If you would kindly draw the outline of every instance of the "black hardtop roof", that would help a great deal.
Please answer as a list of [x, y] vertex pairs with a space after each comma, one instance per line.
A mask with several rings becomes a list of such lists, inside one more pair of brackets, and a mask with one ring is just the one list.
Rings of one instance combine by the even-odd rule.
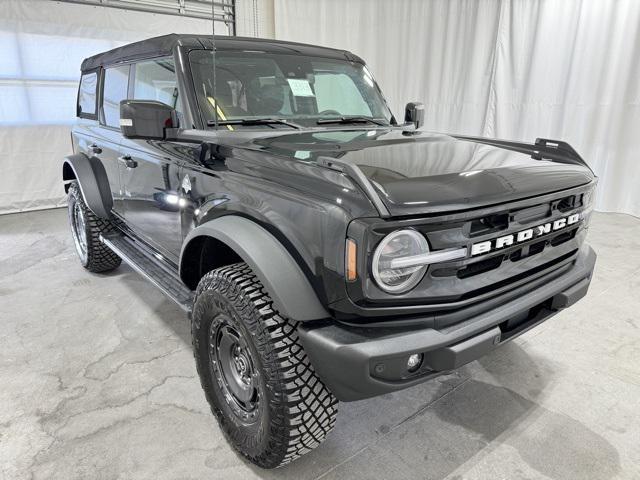
[[[171, 54], [176, 46], [184, 46], [198, 48], [212, 48], [212, 36], [183, 34], [169, 34], [132, 43], [86, 58], [82, 63], [81, 70], [85, 71], [104, 66], [158, 56]], [[245, 37], [215, 36], [217, 51], [232, 50], [256, 50], [274, 53], [287, 53], [355, 61], [364, 63], [360, 58], [347, 51], [299, 43], [267, 39]]]

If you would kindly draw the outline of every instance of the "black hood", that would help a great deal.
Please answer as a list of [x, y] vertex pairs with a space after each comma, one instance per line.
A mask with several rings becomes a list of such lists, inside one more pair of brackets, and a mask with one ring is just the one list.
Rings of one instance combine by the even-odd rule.
[[397, 129], [347, 130], [308, 131], [258, 137], [237, 146], [313, 164], [319, 157], [332, 158], [358, 165], [376, 188], [392, 215], [402, 215], [459, 210], [501, 203], [559, 191], [589, 183], [595, 178], [586, 166], [532, 159], [531, 155], [468, 140], [460, 140], [447, 135], [419, 132], [409, 134]]

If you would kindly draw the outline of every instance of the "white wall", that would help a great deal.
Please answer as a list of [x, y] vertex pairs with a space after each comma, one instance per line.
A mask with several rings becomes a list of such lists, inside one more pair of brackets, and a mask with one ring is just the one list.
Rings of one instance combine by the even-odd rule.
[[[48, 0], [1, 0], [0, 9], [0, 214], [39, 208], [46, 208], [64, 204], [64, 193], [61, 182], [61, 161], [70, 151], [70, 128], [75, 119], [76, 94], [81, 62], [86, 57], [126, 43], [168, 33], [211, 34], [211, 21], [174, 16], [55, 2]], [[226, 34], [225, 24], [216, 23], [216, 34]]]
[[600, 210], [624, 212], [640, 216], [640, 19], [640, 2], [635, 0], [565, 0], [559, 1], [456, 0], [275, 0], [275, 38], [349, 49], [365, 59], [385, 92], [395, 113], [401, 116], [406, 101], [423, 101], [426, 106], [426, 129], [529, 141], [539, 137], [562, 139], [571, 143], [589, 163], [600, 177], [597, 206]]
[[241, 36], [263, 38], [275, 38], [274, 25], [274, 0], [236, 0], [236, 18], [237, 36]]
[[[407, 101], [418, 100], [427, 104], [427, 129], [533, 141], [537, 137], [560, 138], [572, 143], [600, 176], [598, 209], [640, 215], [640, 162], [636, 158], [640, 145], [640, 2], [633, 0], [566, 1], [446, 0], [274, 0], [237, 0], [238, 35], [272, 37], [345, 48], [365, 57], [398, 115]], [[40, 0], [1, 0], [0, 19], [0, 214], [64, 204], [60, 181], [59, 162], [70, 150], [69, 133], [74, 117], [76, 87], [82, 58], [128, 42], [166, 33], [211, 33], [210, 21]], [[218, 24], [215, 31], [224, 34], [224, 25]]]

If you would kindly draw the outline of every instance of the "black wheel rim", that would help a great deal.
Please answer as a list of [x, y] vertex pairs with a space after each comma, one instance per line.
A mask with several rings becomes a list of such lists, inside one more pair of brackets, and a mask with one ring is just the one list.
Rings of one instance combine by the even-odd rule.
[[252, 353], [242, 332], [231, 323], [227, 317], [220, 315], [211, 324], [209, 335], [209, 354], [212, 370], [225, 401], [235, 416], [243, 423], [247, 424], [256, 422], [261, 401], [259, 374]]
[[85, 217], [81, 207], [77, 201], [73, 201], [70, 207], [70, 220], [74, 242], [77, 253], [83, 261], [86, 259], [87, 253], [87, 241]]

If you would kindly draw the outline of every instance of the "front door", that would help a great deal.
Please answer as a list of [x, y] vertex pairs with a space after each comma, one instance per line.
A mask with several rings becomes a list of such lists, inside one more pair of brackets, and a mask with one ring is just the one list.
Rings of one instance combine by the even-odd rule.
[[[182, 243], [181, 212], [184, 207], [185, 200], [181, 195], [181, 168], [182, 162], [180, 145], [164, 141], [133, 140], [124, 138], [120, 150], [120, 166], [124, 189], [125, 217], [127, 225], [144, 240], [155, 248], [170, 261], [177, 264]], [[168, 57], [139, 62], [132, 66], [129, 95], [132, 99], [161, 101], [181, 112], [173, 58]]]
[[179, 158], [166, 152], [168, 146], [167, 142], [124, 139], [121, 146], [119, 159], [124, 187], [125, 217], [128, 227], [172, 262], [177, 265], [182, 242], [181, 215], [185, 200], [181, 196], [181, 169]]

